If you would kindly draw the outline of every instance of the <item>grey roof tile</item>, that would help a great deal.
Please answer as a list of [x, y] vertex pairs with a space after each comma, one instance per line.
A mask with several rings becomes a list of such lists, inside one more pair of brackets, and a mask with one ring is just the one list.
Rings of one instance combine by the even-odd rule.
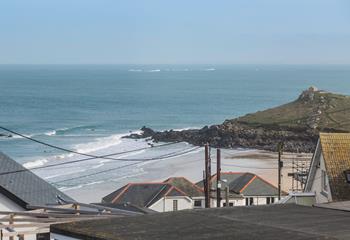
[[166, 183], [132, 183], [126, 185], [114, 192], [110, 194], [103, 198], [103, 202], [108, 203], [120, 204], [125, 203], [131, 204], [140, 207], [147, 207], [151, 205], [167, 194], [170, 194], [172, 196], [184, 196], [184, 194], [175, 188], [171, 185]]
[[203, 190], [199, 187], [187, 179], [183, 177], [171, 177], [164, 181], [164, 183], [168, 183], [176, 187], [191, 197], [200, 197], [204, 196]]
[[[48, 205], [57, 204], [59, 200], [57, 197], [58, 196], [63, 199], [69, 201], [75, 201], [44, 180], [25, 168], [23, 166], [1, 152], [0, 153], [0, 191], [5, 195], [11, 199], [24, 208], [28, 205]], [[15, 171], [19, 171], [15, 173], [5, 174], [1, 173], [13, 172]]]

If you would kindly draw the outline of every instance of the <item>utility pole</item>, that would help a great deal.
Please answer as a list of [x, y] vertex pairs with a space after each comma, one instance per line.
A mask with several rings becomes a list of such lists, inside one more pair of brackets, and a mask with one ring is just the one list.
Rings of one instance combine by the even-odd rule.
[[278, 200], [282, 199], [281, 198], [281, 177], [283, 165], [283, 160], [282, 162], [281, 158], [283, 147], [283, 142], [280, 142], [278, 145]]
[[216, 189], [217, 195], [217, 207], [221, 207], [221, 151], [218, 147], [217, 152], [217, 174], [217, 191]]
[[229, 207], [229, 186], [226, 186], [225, 191], [225, 197], [226, 199], [225, 198], [226, 202], [226, 207]]
[[205, 199], [205, 206], [206, 208], [210, 208], [210, 177], [212, 177], [208, 174], [210, 174], [210, 165], [209, 148], [209, 144], [205, 144], [205, 175], [204, 183]]

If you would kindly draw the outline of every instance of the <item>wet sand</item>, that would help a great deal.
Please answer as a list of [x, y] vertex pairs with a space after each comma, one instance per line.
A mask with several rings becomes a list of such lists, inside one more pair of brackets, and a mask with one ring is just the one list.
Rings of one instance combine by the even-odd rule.
[[[132, 176], [115, 181], [106, 182], [101, 184], [97, 184], [78, 189], [67, 190], [66, 193], [78, 201], [88, 203], [101, 201], [102, 197], [116, 190], [126, 184], [132, 182], [147, 182], [162, 181], [170, 177], [181, 176], [185, 177], [194, 182], [202, 181], [204, 166], [204, 152], [202, 148], [200, 151], [188, 155], [165, 160], [155, 161], [142, 166], [142, 172], [136, 176]], [[273, 184], [277, 186], [278, 172], [278, 153], [256, 150], [225, 150], [222, 150], [222, 171], [226, 172], [230, 171], [235, 172], [250, 172], [258, 175]], [[288, 173], [292, 171], [292, 160], [297, 160], [302, 161], [311, 159], [312, 154], [301, 154], [285, 153], [281, 156], [285, 166], [282, 170], [282, 189], [287, 192], [291, 189], [292, 185], [291, 177], [288, 177]], [[212, 151], [211, 157], [212, 159], [212, 174], [216, 173], [216, 160], [215, 151]]]

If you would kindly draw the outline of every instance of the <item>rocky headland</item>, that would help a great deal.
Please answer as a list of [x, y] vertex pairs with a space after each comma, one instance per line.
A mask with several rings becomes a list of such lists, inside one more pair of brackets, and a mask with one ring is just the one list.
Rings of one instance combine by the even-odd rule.
[[323, 91], [321, 91], [314, 87], [310, 88], [302, 92], [298, 98], [294, 101], [280, 106], [229, 120], [225, 120], [222, 124], [207, 126], [200, 129], [194, 129], [179, 131], [170, 130], [164, 131], [155, 131], [144, 126], [141, 134], [132, 134], [126, 137], [135, 139], [144, 138], [150, 138], [156, 142], [172, 142], [183, 141], [200, 146], [208, 142], [212, 147], [231, 148], [251, 148], [271, 151], [275, 151], [278, 143], [283, 142], [285, 151], [292, 152], [313, 152], [316, 146], [319, 132], [350, 132], [350, 97]]

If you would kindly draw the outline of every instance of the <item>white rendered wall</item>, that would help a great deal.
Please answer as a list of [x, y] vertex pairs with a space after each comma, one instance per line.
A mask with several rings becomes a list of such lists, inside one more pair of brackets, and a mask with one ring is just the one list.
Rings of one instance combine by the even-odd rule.
[[[4, 195], [0, 193], [0, 211], [25, 211], [25, 209], [18, 205], [10, 199]], [[26, 240], [36, 240], [36, 234], [26, 234], [24, 238]], [[18, 231], [29, 232], [35, 230], [35, 228], [17, 228], [14, 230]], [[19, 222], [22, 224], [28, 224], [31, 222]], [[10, 239], [8, 238], [10, 237], [4, 237], [1, 239], [6, 240]], [[17, 237], [13, 237], [14, 240], [16, 240], [19, 238]], [[5, 215], [0, 215], [0, 219], [2, 217], [5, 217]], [[7, 232], [4, 228], [3, 233], [7, 233], [8, 231]], [[8, 222], [3, 222], [6, 224], [8, 224]]]
[[8, 198], [4, 195], [0, 193], [0, 211], [23, 211], [24, 209]]
[[[316, 170], [313, 182], [312, 183], [311, 192], [313, 192], [315, 193], [316, 203], [324, 203], [332, 201], [329, 185], [328, 177], [327, 175], [326, 180], [328, 187], [327, 197], [326, 195], [325, 197], [325, 193], [322, 188], [322, 170], [325, 171], [326, 171], [323, 155], [324, 154], [320, 154], [320, 167], [316, 169]], [[322, 193], [323, 191], [323, 195]]]
[[173, 200], [177, 200], [178, 204], [178, 210], [191, 209], [193, 208], [193, 200], [187, 197], [166, 197], [164, 198], [163, 198], [158, 201], [151, 206], [149, 208], [155, 211], [160, 212], [164, 212], [173, 211]]
[[[203, 197], [193, 197], [193, 202], [192, 200], [193, 204], [192, 208], [198, 209], [199, 208], [205, 208], [205, 198]], [[201, 201], [201, 206], [200, 207], [198, 206], [194, 206], [194, 203], [196, 200]]]
[[[267, 203], [267, 197], [272, 197], [270, 196], [252, 196], [250, 197], [253, 197], [253, 205], [266, 205]], [[243, 199], [241, 198], [231, 198], [230, 200], [229, 198], [229, 203], [233, 203], [233, 206], [246, 206], [246, 201], [244, 197]], [[211, 207], [216, 207], [216, 199], [212, 199], [211, 203]], [[226, 203], [225, 199], [222, 199], [221, 203], [221, 207], [224, 207], [224, 203]], [[278, 200], [278, 196], [274, 196], [274, 202], [275, 204]], [[249, 197], [251, 196], [246, 197], [247, 198], [251, 198]], [[270, 204], [272, 204], [271, 202]]]

